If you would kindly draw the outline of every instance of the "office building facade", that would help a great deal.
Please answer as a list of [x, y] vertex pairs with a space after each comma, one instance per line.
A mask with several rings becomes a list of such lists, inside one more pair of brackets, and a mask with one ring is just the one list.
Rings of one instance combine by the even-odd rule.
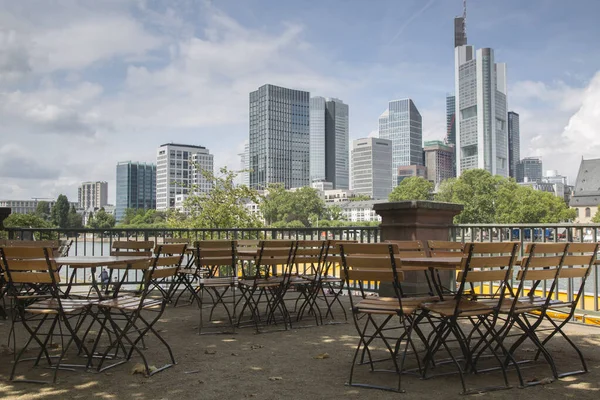
[[321, 97], [311, 97], [310, 102], [310, 181], [330, 181], [335, 189], [349, 189], [349, 106], [338, 99], [328, 99]]
[[[388, 108], [379, 118], [379, 138], [392, 141], [392, 166], [394, 171], [397, 171], [398, 167], [412, 165], [423, 165], [422, 117], [414, 103], [411, 99], [402, 99], [389, 102]], [[394, 179], [394, 187], [396, 183], [396, 179]]]
[[156, 179], [156, 206], [157, 210], [164, 210], [175, 208], [175, 204], [177, 195], [184, 195], [184, 197], [192, 193], [196, 194], [201, 193], [208, 193], [211, 188], [211, 184], [207, 178], [203, 175], [203, 171], [208, 171], [212, 172], [214, 168], [214, 163], [213, 156], [208, 149], [202, 146], [170, 143], [161, 145], [157, 150]]
[[244, 144], [244, 152], [237, 154], [240, 158], [240, 168], [241, 172], [239, 173], [238, 182], [241, 185], [249, 186], [250, 177], [249, 172], [249, 143], [246, 141]]
[[78, 207], [85, 210], [90, 209], [101, 208], [108, 204], [108, 183], [105, 181], [99, 181], [95, 182], [83, 182], [78, 189]]
[[517, 166], [520, 160], [520, 136], [519, 115], [511, 110], [508, 114], [508, 143], [509, 165], [509, 176], [516, 179], [517, 175], [516, 174]]
[[454, 146], [445, 144], [441, 141], [426, 141], [423, 148], [424, 152], [425, 165], [427, 169], [427, 179], [433, 182], [437, 188], [442, 181], [454, 177], [454, 169], [455, 165], [454, 158]]
[[392, 165], [393, 144], [391, 140], [376, 138], [364, 138], [353, 141], [351, 154], [352, 184], [354, 194], [359, 195], [366, 195], [373, 199], [387, 199], [392, 189], [393, 172]]
[[543, 167], [541, 158], [537, 157], [526, 157], [517, 164], [516, 177], [517, 182], [542, 182], [543, 174]]
[[263, 189], [272, 183], [283, 183], [286, 188], [309, 186], [310, 182], [310, 115], [309, 108], [310, 92], [295, 90], [267, 84], [250, 93], [249, 112], [249, 147], [250, 177], [250, 187], [257, 189]]
[[456, 109], [455, 113], [456, 135], [456, 170], [458, 177], [463, 171], [477, 168], [486, 170], [495, 175], [509, 176], [508, 136], [507, 127], [507, 104], [506, 65], [502, 63], [495, 63], [494, 52], [491, 48], [483, 48], [476, 51], [472, 45], [464, 45], [455, 47], [455, 101]]
[[115, 217], [117, 221], [121, 221], [127, 208], [148, 210], [156, 208], [156, 165], [148, 163], [144, 163], [127, 161], [118, 163], [116, 169], [116, 194]]

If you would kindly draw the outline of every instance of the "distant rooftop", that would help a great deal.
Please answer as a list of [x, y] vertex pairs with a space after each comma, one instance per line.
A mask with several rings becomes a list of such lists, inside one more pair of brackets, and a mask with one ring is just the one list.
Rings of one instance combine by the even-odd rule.
[[600, 203], [600, 159], [596, 159], [584, 160], [582, 159], [577, 177], [573, 196], [570, 202], [570, 206], [598, 206]]
[[202, 149], [206, 149], [206, 147], [197, 145], [182, 144], [176, 143], [166, 143], [159, 146], [160, 147], [170, 146], [185, 147]]

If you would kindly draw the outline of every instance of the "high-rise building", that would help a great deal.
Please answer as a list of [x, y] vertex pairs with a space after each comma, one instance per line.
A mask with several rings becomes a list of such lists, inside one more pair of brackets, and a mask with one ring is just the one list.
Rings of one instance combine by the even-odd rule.
[[[393, 171], [397, 171], [398, 167], [412, 165], [423, 165], [422, 118], [412, 99], [389, 101], [388, 108], [379, 118], [379, 138], [392, 141], [392, 163]], [[393, 179], [395, 187], [397, 179]]]
[[441, 141], [426, 141], [424, 144], [424, 153], [425, 165], [427, 169], [427, 179], [433, 182], [437, 188], [443, 180], [454, 177], [454, 168], [455, 164], [454, 159], [454, 146], [445, 144]]
[[396, 184], [399, 185], [405, 179], [411, 177], [420, 177], [427, 180], [427, 168], [422, 165], [409, 165], [407, 166], [401, 166], [397, 168], [397, 180]]
[[393, 170], [392, 169], [392, 140], [373, 138], [364, 138], [353, 141], [351, 154], [352, 182], [353, 192], [357, 195], [363, 194], [375, 199], [387, 199], [392, 189]]
[[509, 176], [515, 178], [516, 178], [516, 172], [517, 166], [520, 160], [520, 136], [519, 115], [511, 110], [508, 114], [508, 147], [509, 169]]
[[455, 48], [456, 144], [456, 173], [460, 176], [463, 171], [476, 168], [484, 169], [495, 175], [508, 176], [509, 172], [507, 119], [507, 110], [506, 65], [495, 62], [493, 49], [489, 48], [483, 48], [476, 51], [472, 45], [463, 45]]
[[309, 104], [310, 92], [295, 90], [267, 84], [262, 86], [257, 90], [250, 93], [249, 100], [249, 143], [250, 175], [250, 187], [263, 190], [269, 183], [283, 183], [286, 188], [309, 186], [310, 182], [309, 172], [310, 158], [310, 128]]
[[446, 138], [445, 142], [448, 144], [456, 144], [456, 136], [455, 113], [455, 95], [447, 95], [446, 98]]
[[466, 9], [464, 15], [459, 17], [455, 17], [454, 22], [454, 47], [463, 46], [467, 44], [466, 28]]
[[517, 182], [541, 182], [543, 175], [543, 169], [542, 162], [541, 158], [537, 157], [526, 157], [520, 161], [517, 165], [516, 174], [516, 178]]
[[127, 161], [118, 163], [116, 169], [116, 200], [115, 217], [117, 221], [121, 221], [127, 208], [148, 210], [156, 208], [156, 166], [153, 164]]
[[239, 175], [239, 184], [242, 185], [249, 186], [250, 179], [250, 175], [249, 168], [250, 170], [249, 161], [249, 143], [246, 141], [244, 144], [244, 152], [237, 155], [240, 157], [240, 170], [242, 171]]
[[78, 189], [78, 200], [79, 208], [86, 210], [92, 208], [101, 208], [108, 204], [108, 183], [105, 181], [99, 181], [95, 182], [83, 182], [81, 186]]
[[203, 171], [213, 171], [214, 165], [213, 155], [209, 153], [208, 149], [202, 146], [169, 143], [161, 145], [157, 150], [156, 183], [156, 210], [166, 210], [175, 207], [176, 195], [184, 195], [184, 197], [191, 193], [206, 193], [210, 191], [211, 187], [211, 182], [203, 175]]
[[324, 181], [333, 183], [334, 189], [349, 189], [349, 117], [348, 106], [339, 99], [326, 99], [322, 97], [311, 97], [310, 102], [310, 181]]

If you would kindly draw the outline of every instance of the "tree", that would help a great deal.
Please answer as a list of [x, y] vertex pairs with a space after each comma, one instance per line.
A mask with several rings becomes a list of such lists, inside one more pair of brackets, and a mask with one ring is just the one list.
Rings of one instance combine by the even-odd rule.
[[79, 229], [83, 227], [82, 219], [82, 215], [78, 214], [76, 210], [74, 205], [72, 205], [69, 212], [68, 217], [68, 227], [70, 228]]
[[[600, 205], [598, 206], [598, 210], [595, 214], [591, 221], [594, 223], [600, 223]], [[573, 212], [576, 213], [574, 209], [573, 208]]]
[[365, 194], [361, 194], [348, 198], [349, 201], [365, 201], [372, 200], [371, 197]]
[[34, 214], [18, 214], [14, 213], [16, 214], [11, 214], [4, 220], [3, 224], [5, 228], [23, 227], [24, 228], [52, 228], [53, 226], [51, 222], [45, 220]]
[[116, 222], [114, 216], [106, 212], [104, 208], [102, 207], [95, 213], [94, 217], [89, 219], [88, 224], [88, 228], [99, 229], [109, 229], [114, 227]]
[[57, 199], [56, 204], [52, 207], [51, 214], [52, 222], [60, 228], [68, 228], [68, 216], [70, 207], [68, 199], [64, 194], [60, 194]]
[[326, 214], [325, 202], [320, 198], [317, 191], [310, 187], [303, 187], [295, 191], [286, 191], [283, 185], [279, 184], [269, 185], [267, 194], [261, 204], [261, 211], [268, 225], [272, 225], [281, 222], [285, 224], [295, 221], [299, 221], [306, 227], [311, 226], [311, 218], [314, 223]]
[[49, 220], [51, 215], [50, 206], [48, 202], [44, 201], [39, 201], [37, 204], [36, 209], [34, 212], [35, 215], [47, 221]]
[[199, 192], [194, 186], [190, 188], [190, 194], [185, 200], [183, 206], [187, 215], [177, 212], [172, 212], [167, 215], [167, 222], [170, 227], [201, 228], [257, 228], [263, 225], [259, 217], [250, 211], [245, 204], [249, 201], [258, 203], [260, 198], [257, 191], [244, 185], [234, 185], [238, 172], [230, 171], [225, 167], [220, 169], [218, 176], [211, 171], [202, 170], [202, 173], [212, 188], [208, 193]]
[[342, 207], [336, 204], [334, 204], [329, 206], [326, 209], [325, 216], [326, 216], [328, 220], [338, 221], [345, 220]]
[[389, 196], [389, 201], [418, 200], [431, 200], [431, 194], [434, 188], [434, 184], [424, 178], [415, 176], [416, 177], [409, 177], [402, 180], [400, 184], [393, 189]]

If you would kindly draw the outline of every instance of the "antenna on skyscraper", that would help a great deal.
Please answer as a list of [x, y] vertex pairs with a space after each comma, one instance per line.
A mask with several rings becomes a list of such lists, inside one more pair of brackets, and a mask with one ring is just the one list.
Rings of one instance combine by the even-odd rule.
[[463, 0], [463, 35], [466, 39], [466, 26], [467, 8], [467, 0]]

